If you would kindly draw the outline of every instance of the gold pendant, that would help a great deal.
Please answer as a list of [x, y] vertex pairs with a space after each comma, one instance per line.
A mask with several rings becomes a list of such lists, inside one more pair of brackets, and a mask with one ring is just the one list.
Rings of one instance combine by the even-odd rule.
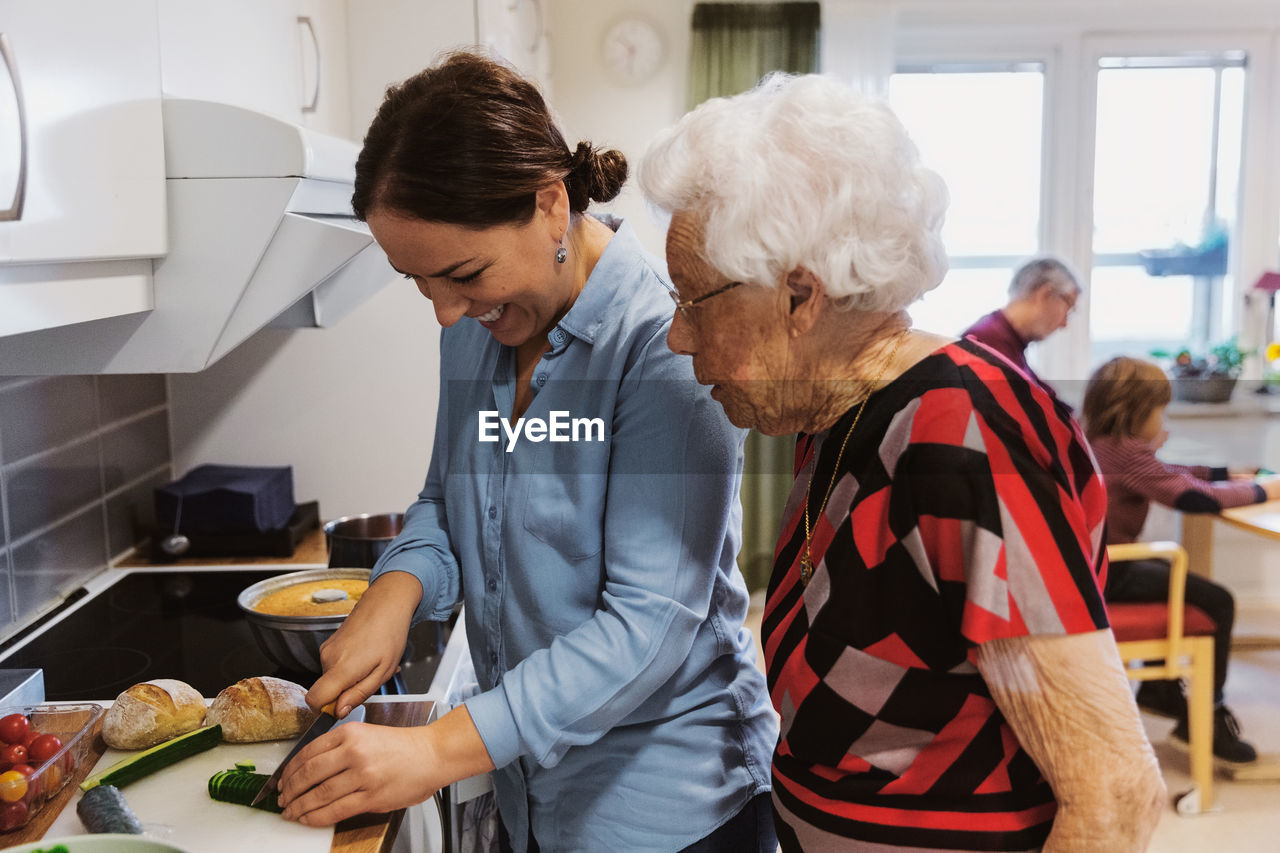
[[814, 573], [814, 565], [807, 551], [801, 556], [800, 565], [800, 577], [802, 586], [807, 586], [811, 579]]

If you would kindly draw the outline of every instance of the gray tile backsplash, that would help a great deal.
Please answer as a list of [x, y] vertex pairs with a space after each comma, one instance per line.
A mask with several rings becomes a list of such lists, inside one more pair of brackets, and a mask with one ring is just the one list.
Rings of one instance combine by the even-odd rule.
[[161, 410], [141, 418], [126, 422], [120, 426], [105, 430], [101, 435], [103, 470], [106, 489], [109, 493], [169, 463], [169, 434], [167, 410]]
[[93, 506], [43, 534], [13, 547], [14, 570], [13, 574], [16, 603], [21, 611], [34, 612], [54, 602], [76, 588], [78, 580], [107, 564], [107, 550], [103, 513], [100, 506]]
[[11, 542], [17, 542], [102, 499], [102, 473], [100, 461], [100, 442], [93, 435], [76, 443], [6, 467], [5, 488], [9, 503], [9, 534]]
[[106, 516], [108, 552], [113, 558], [123, 553], [140, 541], [148, 537], [155, 524], [154, 499], [154, 490], [172, 481], [168, 468], [162, 472], [155, 474], [109, 496], [106, 502]]
[[98, 427], [94, 376], [60, 376], [34, 379], [23, 383], [17, 383], [0, 391], [0, 453], [0, 463], [11, 463], [64, 444], [92, 433]]
[[54, 604], [81, 581], [145, 538], [154, 519], [153, 489], [172, 480], [166, 383], [164, 375], [113, 375], [0, 379], [0, 634]]
[[109, 423], [167, 404], [165, 377], [161, 374], [153, 375], [105, 375], [97, 377], [97, 391], [100, 416], [103, 423]]

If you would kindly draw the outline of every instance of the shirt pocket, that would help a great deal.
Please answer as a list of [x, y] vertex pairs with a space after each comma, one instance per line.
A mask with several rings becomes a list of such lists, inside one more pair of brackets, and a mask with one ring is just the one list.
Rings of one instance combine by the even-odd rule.
[[603, 516], [607, 486], [607, 474], [551, 474], [526, 475], [526, 492], [523, 503], [523, 525], [526, 532], [547, 546], [563, 559], [575, 562], [588, 559], [599, 554], [603, 546]]

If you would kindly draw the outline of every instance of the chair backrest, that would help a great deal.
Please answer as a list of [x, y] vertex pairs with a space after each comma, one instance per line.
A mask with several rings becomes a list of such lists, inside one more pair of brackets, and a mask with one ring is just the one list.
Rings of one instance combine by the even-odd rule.
[[1178, 544], [1169, 540], [1137, 543], [1109, 545], [1107, 549], [1109, 562], [1155, 559], [1167, 561], [1170, 565], [1170, 571], [1167, 602], [1163, 608], [1156, 610], [1146, 605], [1109, 604], [1108, 609], [1117, 617], [1127, 608], [1144, 608], [1142, 612], [1163, 615], [1165, 623], [1164, 638], [1168, 641], [1171, 652], [1177, 653], [1182, 647], [1185, 622], [1185, 605], [1184, 601], [1188, 563], [1186, 551]]

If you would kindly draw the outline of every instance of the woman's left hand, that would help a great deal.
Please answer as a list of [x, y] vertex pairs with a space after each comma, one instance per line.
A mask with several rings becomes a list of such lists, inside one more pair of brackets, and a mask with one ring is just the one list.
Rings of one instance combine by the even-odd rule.
[[281, 779], [279, 803], [285, 806], [283, 818], [314, 826], [327, 826], [351, 816], [367, 812], [386, 812], [423, 802], [451, 780], [440, 781], [437, 764], [431, 759], [427, 727], [401, 728], [354, 723], [339, 726], [309, 744], [291, 760]]
[[357, 723], [342, 724], [306, 746], [290, 761], [281, 779], [279, 803], [286, 808], [282, 817], [313, 826], [331, 825], [350, 816], [368, 812], [386, 812], [424, 802], [440, 788], [464, 778], [495, 769], [494, 765], [465, 705], [454, 709], [427, 726], [401, 728]]

